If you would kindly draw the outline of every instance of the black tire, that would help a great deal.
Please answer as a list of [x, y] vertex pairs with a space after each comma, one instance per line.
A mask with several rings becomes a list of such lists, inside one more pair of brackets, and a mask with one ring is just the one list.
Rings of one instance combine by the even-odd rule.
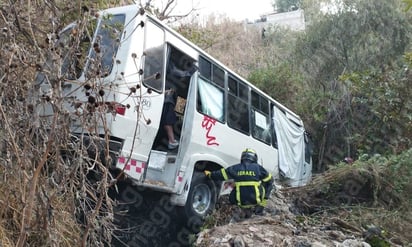
[[183, 218], [186, 222], [186, 225], [192, 232], [197, 233], [200, 231], [203, 224], [206, 216], [212, 213], [215, 207], [218, 195], [216, 186], [214, 182], [210, 179], [206, 177], [203, 173], [196, 172], [193, 176], [186, 204], [182, 208]]

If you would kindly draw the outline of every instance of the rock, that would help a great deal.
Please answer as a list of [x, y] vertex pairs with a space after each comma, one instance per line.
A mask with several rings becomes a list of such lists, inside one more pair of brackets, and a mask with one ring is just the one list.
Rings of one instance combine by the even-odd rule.
[[369, 244], [363, 241], [356, 240], [352, 239], [346, 239], [346, 240], [342, 242], [342, 243], [337, 246], [338, 247], [372, 247]]
[[326, 245], [317, 241], [313, 242], [312, 242], [310, 246], [313, 247], [328, 247]]
[[229, 242], [230, 240], [231, 238], [232, 240], [232, 235], [230, 234], [226, 234], [222, 240], [221, 238], [221, 242]]
[[231, 246], [236, 247], [245, 247], [247, 246], [244, 241], [243, 237], [238, 235], [239, 236], [235, 236], [233, 240], [233, 245]]
[[[323, 217], [324, 222], [310, 221], [308, 217], [297, 217], [288, 210], [289, 206], [285, 200], [275, 196], [268, 202], [268, 207], [277, 209], [276, 215], [265, 214], [264, 216], [254, 215], [250, 218], [228, 224], [217, 225], [210, 230], [206, 230], [198, 235], [198, 240], [195, 246], [202, 247], [210, 246], [223, 247], [268, 247], [273, 246], [285, 247], [289, 246], [298, 247], [327, 247], [331, 246], [340, 247], [371, 247], [360, 234], [362, 233], [355, 229], [348, 230], [347, 224], [341, 220], [338, 225], [336, 219], [337, 218]], [[228, 220], [223, 219], [224, 222], [228, 222], [232, 214], [226, 214]], [[221, 207], [221, 212], [225, 212]], [[222, 215], [218, 219], [222, 219]]]
[[254, 232], [260, 231], [259, 230], [259, 229], [255, 227], [251, 226], [250, 228], [249, 226], [249, 231]]

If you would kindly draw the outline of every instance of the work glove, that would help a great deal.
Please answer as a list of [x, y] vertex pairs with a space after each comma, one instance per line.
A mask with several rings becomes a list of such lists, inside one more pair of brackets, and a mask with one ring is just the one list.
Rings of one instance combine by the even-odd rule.
[[211, 174], [211, 171], [207, 170], [204, 171], [205, 176], [210, 178]]

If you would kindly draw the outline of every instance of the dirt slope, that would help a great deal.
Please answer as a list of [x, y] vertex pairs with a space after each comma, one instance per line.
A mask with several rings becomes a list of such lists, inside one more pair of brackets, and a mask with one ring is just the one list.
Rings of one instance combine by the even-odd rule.
[[225, 198], [221, 198], [221, 205], [216, 211], [214, 215], [214, 221], [208, 223], [213, 227], [209, 227], [198, 234], [197, 240], [195, 246], [201, 247], [206, 246], [234, 246], [239, 247], [243, 246], [252, 247], [275, 246], [317, 247], [326, 246], [348, 247], [387, 246], [406, 246], [401, 243], [397, 244], [394, 238], [394, 242], [382, 241], [383, 245], [369, 244], [373, 238], [381, 239], [381, 230], [378, 228], [362, 229], [339, 218], [339, 214], [329, 215], [323, 218], [323, 221], [317, 221], [313, 217], [309, 217], [299, 213], [297, 208], [290, 199], [285, 197], [286, 193], [281, 190], [277, 190], [269, 201], [267, 208], [272, 212], [267, 212], [262, 216], [254, 215], [248, 219], [243, 219], [235, 223], [232, 217], [236, 210], [233, 206], [228, 205]]

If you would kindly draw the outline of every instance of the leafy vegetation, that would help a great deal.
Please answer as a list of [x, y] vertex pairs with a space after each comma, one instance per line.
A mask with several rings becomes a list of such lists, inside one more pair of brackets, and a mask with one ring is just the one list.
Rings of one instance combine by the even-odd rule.
[[[253, 75], [249, 78], [258, 85], [265, 85], [273, 78], [275, 82], [271, 85], [283, 85], [274, 90], [269, 87], [264, 87], [267, 92], [300, 114], [303, 118], [307, 128], [313, 135], [316, 143], [315, 158], [315, 170], [322, 171], [329, 165], [340, 161], [347, 155], [355, 158], [364, 153], [395, 153], [404, 150], [411, 145], [410, 120], [410, 100], [406, 95], [410, 94], [409, 62], [403, 58], [410, 46], [411, 23], [410, 15], [404, 12], [404, 6], [398, 1], [353, 1], [342, 1], [337, 11], [325, 14], [318, 9], [318, 14], [308, 24], [305, 32], [298, 35], [297, 42], [288, 47], [291, 51], [288, 57], [266, 65], [268, 73], [259, 73], [259, 77]], [[286, 88], [292, 89], [295, 93], [283, 97], [272, 92], [290, 91]], [[268, 43], [273, 47], [278, 43]], [[304, 1], [303, 5], [307, 4], [311, 1]], [[274, 77], [275, 72], [278, 78]]]

